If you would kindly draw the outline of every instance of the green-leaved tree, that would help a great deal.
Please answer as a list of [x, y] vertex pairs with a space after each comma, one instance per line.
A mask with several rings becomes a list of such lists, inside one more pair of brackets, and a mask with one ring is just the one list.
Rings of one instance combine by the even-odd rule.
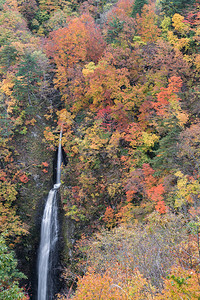
[[24, 278], [25, 278], [24, 274], [18, 271], [17, 268], [17, 261], [14, 257], [14, 253], [8, 249], [8, 248], [2, 235], [0, 237], [0, 299], [7, 300], [17, 300], [26, 299], [22, 289], [19, 286], [18, 280]]

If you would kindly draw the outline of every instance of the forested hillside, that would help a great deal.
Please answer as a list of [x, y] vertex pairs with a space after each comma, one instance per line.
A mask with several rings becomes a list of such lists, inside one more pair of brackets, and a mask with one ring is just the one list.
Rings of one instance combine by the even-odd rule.
[[0, 299], [35, 299], [36, 260], [40, 231], [41, 216], [47, 194], [53, 179], [53, 163], [58, 145], [60, 130], [63, 130], [62, 144], [65, 160], [62, 166], [60, 216], [62, 226], [60, 230], [61, 239], [58, 292], [54, 299], [94, 300], [147, 299], [163, 300], [168, 299], [200, 299], [200, 98], [200, 5], [199, 0], [87, 0], [0, 0], [0, 232]]

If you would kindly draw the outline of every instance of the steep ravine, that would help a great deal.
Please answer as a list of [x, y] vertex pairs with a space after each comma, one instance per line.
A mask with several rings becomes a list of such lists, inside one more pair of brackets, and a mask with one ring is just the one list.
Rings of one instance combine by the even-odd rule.
[[[47, 145], [43, 141], [44, 137], [43, 134], [44, 130], [47, 125], [45, 118], [42, 118], [42, 114], [35, 117], [36, 121], [35, 125], [29, 127], [26, 136], [18, 135], [15, 141], [15, 147], [18, 153], [16, 158], [22, 169], [27, 172], [29, 181], [20, 188], [18, 196], [18, 212], [24, 222], [26, 223], [29, 234], [22, 239], [21, 243], [17, 249], [17, 254], [19, 262], [19, 267], [25, 274], [28, 278], [25, 283], [30, 295], [34, 295], [36, 280], [36, 263], [39, 240], [40, 236], [39, 236], [42, 214], [46, 198], [49, 190], [53, 182], [53, 160], [55, 153], [47, 149]], [[43, 162], [47, 162], [49, 167], [44, 167]], [[46, 168], [47, 173], [43, 171]]]
[[[18, 135], [15, 140], [15, 147], [17, 154], [16, 159], [21, 169], [27, 172], [29, 181], [20, 188], [17, 201], [18, 208], [18, 213], [27, 226], [29, 233], [28, 235], [22, 238], [21, 242], [17, 247], [16, 253], [19, 261], [19, 269], [28, 277], [21, 284], [26, 287], [32, 300], [36, 300], [37, 296], [37, 259], [40, 237], [40, 231], [42, 216], [45, 204], [49, 191], [55, 182], [57, 151], [52, 151], [47, 148], [47, 144], [45, 143], [43, 134], [45, 127], [49, 125], [46, 120], [42, 115], [42, 110], [40, 114], [36, 116], [36, 124], [27, 128], [28, 130], [26, 135]], [[58, 203], [59, 209], [58, 213], [59, 223], [59, 234], [58, 255], [59, 257], [57, 266], [55, 267], [56, 277], [61, 274], [63, 269], [70, 261], [70, 249], [72, 246], [74, 237], [75, 225], [73, 221], [68, 218], [66, 219], [62, 206], [61, 197], [58, 197]], [[61, 283], [58, 278], [55, 281], [55, 291], [58, 291], [62, 289], [62, 281]], [[68, 158], [62, 149], [63, 157], [63, 164], [67, 166]], [[48, 167], [43, 165], [44, 162], [48, 164]]]

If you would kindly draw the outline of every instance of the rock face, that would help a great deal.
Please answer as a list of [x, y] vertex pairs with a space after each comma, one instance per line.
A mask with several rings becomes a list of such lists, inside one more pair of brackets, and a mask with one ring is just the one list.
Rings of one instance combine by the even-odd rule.
[[[27, 236], [22, 239], [21, 243], [17, 249], [17, 254], [19, 262], [19, 268], [25, 273], [28, 278], [27, 282], [25, 282], [30, 289], [30, 294], [32, 295], [32, 299], [35, 299], [35, 292], [37, 284], [36, 271], [37, 273], [37, 254], [40, 236], [40, 232], [41, 220], [46, 198], [50, 189], [53, 185], [53, 158], [55, 153], [47, 149], [45, 142], [43, 142], [44, 137], [43, 132], [47, 125], [42, 117], [40, 116], [36, 117], [37, 121], [33, 127], [28, 128], [26, 136], [18, 135], [15, 140], [15, 148], [17, 153], [16, 160], [19, 165], [27, 172], [29, 181], [20, 188], [17, 201], [18, 211], [21, 218], [26, 225], [29, 232]], [[42, 163], [46, 162], [46, 164]]]
[[[49, 125], [43, 117], [41, 112], [41, 116], [36, 116], [37, 121], [33, 127], [28, 128], [26, 136], [18, 135], [15, 141], [15, 147], [17, 155], [15, 160], [26, 170], [29, 180], [29, 181], [20, 188], [17, 201], [18, 211], [21, 218], [26, 225], [30, 235], [25, 236], [17, 248], [17, 253], [19, 264], [19, 269], [24, 272], [28, 279], [23, 282], [23, 286], [27, 286], [29, 289], [29, 293], [32, 300], [37, 300], [37, 261], [40, 238], [40, 231], [43, 212], [45, 204], [49, 191], [52, 187], [59, 188], [60, 183], [55, 185], [57, 156], [57, 151], [52, 151], [47, 148], [43, 134], [45, 127]], [[61, 265], [68, 264], [70, 261], [70, 250], [73, 245], [73, 240], [75, 228], [75, 224], [70, 219], [65, 217], [63, 210], [60, 196], [58, 196], [58, 203], [59, 209], [58, 213], [59, 225], [59, 238], [57, 255], [57, 266], [55, 266], [55, 290], [59, 291], [62, 287], [58, 280], [59, 274], [61, 271]], [[68, 160], [63, 150], [63, 162], [66, 166]]]

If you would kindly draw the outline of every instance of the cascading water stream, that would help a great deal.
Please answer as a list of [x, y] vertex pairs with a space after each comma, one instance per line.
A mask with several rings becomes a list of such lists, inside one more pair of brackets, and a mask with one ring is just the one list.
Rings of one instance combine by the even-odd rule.
[[41, 233], [39, 250], [38, 261], [38, 287], [37, 300], [51, 300], [53, 297], [53, 289], [52, 285], [53, 281], [52, 277], [53, 255], [58, 239], [58, 223], [57, 200], [57, 191], [61, 184], [60, 180], [61, 176], [62, 151], [61, 145], [62, 133], [61, 129], [60, 135], [58, 151], [57, 162], [57, 170], [56, 183], [53, 188], [49, 192], [44, 211], [41, 226]]
[[56, 184], [59, 185], [60, 188], [61, 181], [60, 183], [61, 175], [61, 171], [62, 155], [62, 150], [61, 145], [62, 147], [61, 143], [62, 137], [62, 129], [60, 133], [59, 145], [58, 149], [57, 164], [57, 173]]

